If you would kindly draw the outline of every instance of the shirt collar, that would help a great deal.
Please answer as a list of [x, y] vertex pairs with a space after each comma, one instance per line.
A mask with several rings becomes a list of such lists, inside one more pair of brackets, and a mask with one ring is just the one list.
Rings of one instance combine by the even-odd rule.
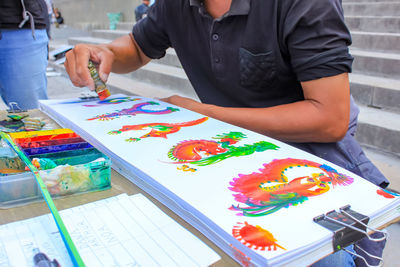
[[[226, 15], [226, 16], [235, 15], [248, 15], [250, 10], [250, 4], [251, 0], [232, 0], [232, 3], [230, 9]], [[204, 0], [189, 0], [191, 6], [202, 7], [203, 7], [203, 4]]]

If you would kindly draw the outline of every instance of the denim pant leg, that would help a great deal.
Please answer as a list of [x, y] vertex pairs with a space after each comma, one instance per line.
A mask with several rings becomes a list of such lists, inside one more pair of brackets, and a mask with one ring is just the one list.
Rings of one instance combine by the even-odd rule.
[[[356, 267], [355, 263], [354, 258], [351, 254], [343, 250], [340, 250], [320, 260], [312, 265], [310, 266], [313, 267]], [[346, 249], [352, 252], [354, 252], [353, 245], [346, 247]]]
[[17, 102], [22, 109], [29, 109], [38, 108], [38, 99], [47, 99], [47, 80], [46, 76], [47, 58], [47, 52], [48, 38], [45, 29], [34, 30], [36, 39], [33, 38], [31, 29], [6, 30], [2, 29], [0, 43], [0, 93], [3, 100], [6, 104], [13, 102]]

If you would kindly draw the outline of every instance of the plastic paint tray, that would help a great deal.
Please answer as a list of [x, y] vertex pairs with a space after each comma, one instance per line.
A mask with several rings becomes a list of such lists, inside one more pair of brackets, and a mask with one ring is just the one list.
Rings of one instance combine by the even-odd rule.
[[[47, 186], [52, 197], [58, 197], [78, 193], [103, 190], [111, 188], [111, 160], [95, 148], [88, 148], [54, 153], [35, 155], [31, 156], [31, 159], [36, 158], [40, 160], [43, 159], [47, 161], [51, 160], [52, 164], [58, 165], [52, 169], [42, 170], [39, 171], [40, 175]], [[43, 199], [40, 190], [32, 173], [30, 172], [24, 172], [22, 173], [4, 176], [0, 176], [0, 208], [10, 208], [16, 206]], [[19, 159], [10, 155], [6, 155], [2, 159], [3, 162], [16, 162], [16, 167], [23, 170], [25, 165], [17, 164]], [[0, 150], [7, 148], [3, 147]]]

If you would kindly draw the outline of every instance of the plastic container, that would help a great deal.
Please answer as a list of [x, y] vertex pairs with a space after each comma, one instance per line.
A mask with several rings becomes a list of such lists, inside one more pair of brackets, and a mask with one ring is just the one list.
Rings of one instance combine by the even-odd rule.
[[[50, 194], [54, 197], [58, 197], [73, 194], [86, 192], [103, 190], [111, 188], [111, 160], [95, 148], [89, 148], [62, 152], [29, 156], [31, 158], [43, 163], [51, 163], [52, 168], [48, 169], [40, 170], [39, 173], [47, 187]], [[40, 190], [32, 173], [27, 171], [22, 173], [4, 176], [0, 176], [0, 208], [11, 208], [16, 206], [43, 199]], [[3, 153], [3, 158], [0, 159], [4, 162], [11, 162], [13, 167], [21, 171], [25, 169], [25, 164], [17, 164], [20, 158], [16, 158], [11, 154], [7, 155]], [[0, 149], [8, 150], [4, 146]]]

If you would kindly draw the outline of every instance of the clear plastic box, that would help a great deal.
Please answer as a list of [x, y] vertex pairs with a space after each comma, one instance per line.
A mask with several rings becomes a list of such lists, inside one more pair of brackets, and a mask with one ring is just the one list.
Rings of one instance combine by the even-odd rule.
[[[32, 156], [31, 159], [35, 158], [39, 160], [51, 161], [56, 167], [49, 169], [39, 171], [40, 175], [47, 186], [49, 193], [54, 197], [58, 197], [73, 194], [86, 192], [103, 190], [111, 188], [111, 160], [95, 148], [91, 148], [36, 155]], [[0, 167], [3, 172], [0, 175], [0, 208], [11, 208], [16, 206], [43, 199], [41, 193], [34, 176], [30, 171], [25, 171], [25, 165], [9, 147], [3, 142], [0, 147]], [[14, 171], [22, 171], [21, 173], [11, 174]]]

